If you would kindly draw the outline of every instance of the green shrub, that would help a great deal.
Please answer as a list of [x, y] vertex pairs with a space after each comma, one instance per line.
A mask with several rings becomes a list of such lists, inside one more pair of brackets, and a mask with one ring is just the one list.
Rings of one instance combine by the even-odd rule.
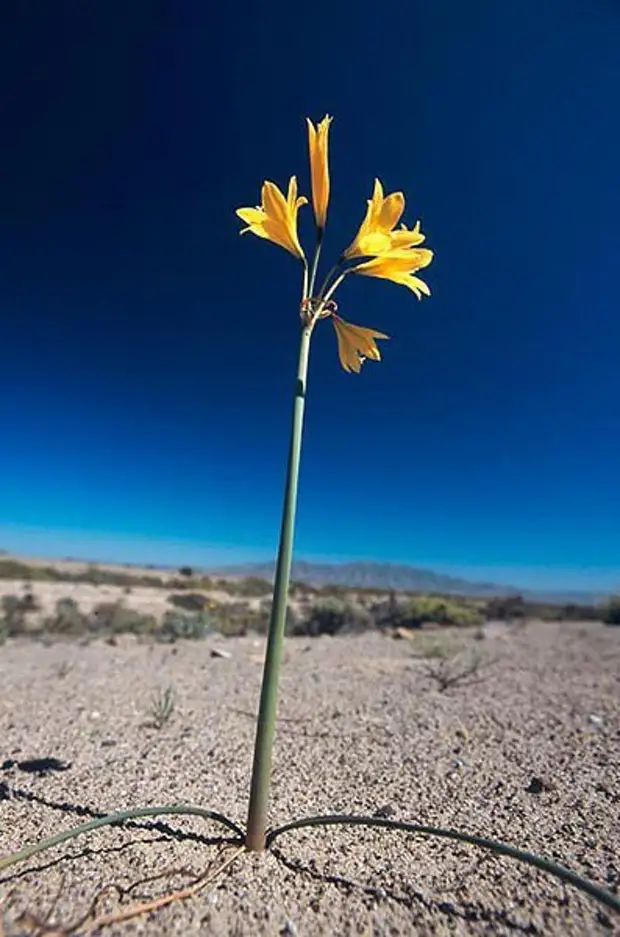
[[23, 595], [3, 595], [0, 604], [0, 628], [7, 637], [15, 636], [29, 630], [27, 622], [27, 617], [29, 613], [36, 611], [39, 607], [34, 596], [30, 592]]
[[620, 625], [620, 593], [619, 595], [613, 596], [602, 606], [602, 620], [609, 625]]
[[266, 580], [258, 577], [251, 576], [240, 580], [229, 580], [224, 582], [222, 587], [231, 594], [249, 598], [256, 597], [262, 597], [271, 594], [273, 590], [272, 584]]
[[189, 593], [171, 594], [166, 598], [168, 602], [178, 608], [193, 612], [203, 611], [207, 603], [207, 597], [199, 593], [187, 592]]
[[[29, 581], [45, 581], [86, 583], [94, 585], [108, 585], [124, 587], [131, 586], [142, 586], [154, 588], [169, 588], [169, 583], [159, 576], [138, 574], [110, 569], [103, 569], [94, 564], [90, 564], [84, 569], [73, 570], [58, 568], [51, 566], [31, 566], [19, 561], [8, 558], [0, 558], [0, 579], [21, 579]], [[186, 587], [186, 583], [183, 579], [181, 588]]]
[[327, 596], [316, 600], [304, 610], [302, 617], [292, 624], [290, 634], [299, 635], [317, 636], [322, 634], [335, 635], [341, 633], [354, 633], [367, 630], [372, 627], [373, 621], [369, 611], [347, 600], [333, 596]]
[[420, 595], [414, 597], [409, 601], [400, 614], [400, 620], [398, 626], [406, 628], [419, 628], [426, 624], [436, 624], [446, 626], [468, 627], [481, 625], [484, 620], [477, 608], [463, 601], [428, 595]]
[[56, 603], [54, 615], [47, 618], [44, 623], [44, 629], [49, 632], [57, 634], [73, 635], [84, 634], [90, 630], [90, 624], [88, 616], [83, 613], [79, 608], [75, 600], [70, 597], [60, 598]]
[[151, 615], [145, 615], [125, 606], [120, 602], [103, 602], [94, 607], [89, 617], [90, 631], [116, 634], [123, 633], [146, 634], [154, 633], [158, 627], [156, 619]]
[[0, 561], [0, 579], [20, 579], [30, 580], [36, 578], [37, 568], [29, 566], [19, 561], [8, 558], [2, 558]]
[[[245, 618], [247, 629], [260, 634], [268, 634], [271, 613], [272, 599], [270, 598], [262, 601], [259, 610], [255, 612], [248, 609]], [[295, 630], [299, 623], [299, 614], [289, 605], [287, 604], [285, 626], [285, 634], [289, 635], [296, 634]]]
[[61, 579], [76, 582], [81, 582], [96, 585], [107, 585], [123, 587], [130, 586], [142, 586], [156, 588], [164, 588], [168, 585], [161, 577], [155, 576], [134, 574], [120, 571], [100, 568], [96, 564], [91, 564], [86, 569], [75, 572], [52, 570]]
[[219, 605], [213, 612], [217, 630], [223, 635], [229, 637], [245, 635], [249, 632], [265, 633], [268, 627], [269, 615], [269, 607], [262, 606], [258, 609], [250, 608], [246, 602], [226, 602]]
[[214, 621], [211, 615], [203, 611], [193, 614], [184, 614], [179, 612], [167, 611], [164, 616], [156, 632], [156, 636], [159, 641], [170, 643], [180, 639], [198, 640], [214, 630]]

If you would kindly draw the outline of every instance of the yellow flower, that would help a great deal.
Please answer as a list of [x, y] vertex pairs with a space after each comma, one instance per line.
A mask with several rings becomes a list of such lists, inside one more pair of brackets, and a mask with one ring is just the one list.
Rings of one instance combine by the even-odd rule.
[[373, 195], [367, 203], [367, 212], [354, 240], [343, 256], [348, 259], [357, 257], [381, 254], [389, 250], [409, 248], [421, 244], [425, 238], [420, 232], [419, 221], [411, 231], [403, 224], [398, 232], [394, 230], [404, 212], [405, 200], [403, 192], [397, 192], [384, 196], [382, 184], [379, 179], [375, 179]]
[[278, 186], [269, 181], [264, 182], [261, 193], [262, 203], [258, 208], [238, 208], [236, 213], [248, 226], [239, 233], [251, 232], [260, 237], [271, 241], [284, 248], [303, 261], [304, 255], [297, 233], [297, 216], [299, 208], [308, 203], [304, 196], [298, 197], [297, 177], [293, 176], [289, 180], [288, 192], [286, 200]]
[[416, 249], [411, 248], [404, 250], [396, 250], [388, 252], [356, 266], [350, 271], [353, 273], [387, 279], [404, 286], [413, 291], [420, 300], [423, 294], [429, 296], [431, 291], [425, 282], [413, 275], [416, 271], [429, 265], [433, 258], [433, 252], [425, 248]]
[[362, 365], [366, 358], [377, 361], [381, 360], [381, 355], [374, 339], [389, 339], [387, 335], [372, 329], [354, 325], [343, 320], [334, 313], [331, 318], [336, 332], [340, 362], [345, 371], [359, 373]]
[[330, 193], [330, 183], [328, 159], [328, 137], [330, 124], [333, 119], [328, 115], [316, 126], [307, 118], [308, 129], [312, 190], [312, 198], [316, 224], [319, 229], [323, 230], [325, 226]]

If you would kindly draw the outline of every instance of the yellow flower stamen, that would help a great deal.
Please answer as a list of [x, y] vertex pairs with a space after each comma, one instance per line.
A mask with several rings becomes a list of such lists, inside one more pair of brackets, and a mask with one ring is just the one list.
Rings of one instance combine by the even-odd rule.
[[307, 118], [312, 188], [312, 201], [317, 228], [322, 231], [325, 227], [330, 193], [330, 182], [328, 158], [328, 137], [330, 124], [333, 119], [327, 114], [320, 123], [315, 127], [311, 120]]
[[261, 194], [261, 205], [255, 208], [241, 208], [236, 211], [237, 216], [247, 224], [246, 228], [242, 229], [241, 234], [249, 232], [279, 245], [305, 262], [305, 256], [298, 237], [297, 228], [297, 216], [299, 208], [307, 203], [305, 196], [298, 196], [297, 179], [293, 175], [289, 182], [287, 198], [273, 182], [267, 181], [263, 184]]

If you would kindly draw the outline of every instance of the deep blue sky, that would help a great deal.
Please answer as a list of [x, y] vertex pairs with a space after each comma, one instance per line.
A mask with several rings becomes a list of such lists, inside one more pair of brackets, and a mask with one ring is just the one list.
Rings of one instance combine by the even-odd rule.
[[[407, 222], [420, 216], [437, 260], [425, 273], [434, 295], [423, 303], [395, 284], [361, 278], [345, 285], [338, 297], [344, 318], [389, 332], [382, 364], [367, 363], [359, 377], [340, 370], [331, 324], [322, 322], [313, 342], [297, 536], [297, 555], [402, 561], [522, 584], [620, 586], [620, 433], [619, 166], [620, 8], [612, 0], [402, 1], [383, 10], [378, 2], [292, 4], [278, 0], [232, 3], [12, 1], [0, 7], [0, 367], [3, 452], [0, 464], [0, 547], [168, 563], [271, 557], [276, 547], [298, 329], [299, 267], [285, 251], [238, 232], [235, 207], [256, 204], [264, 177], [284, 185], [292, 172], [308, 192], [305, 118], [332, 113], [332, 196], [326, 253], [336, 255], [358, 228], [375, 175], [408, 196]], [[310, 211], [301, 230], [311, 236]]]

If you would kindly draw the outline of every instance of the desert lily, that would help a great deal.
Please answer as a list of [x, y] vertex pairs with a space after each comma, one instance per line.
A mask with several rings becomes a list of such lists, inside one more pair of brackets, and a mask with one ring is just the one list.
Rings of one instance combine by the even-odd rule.
[[312, 201], [317, 229], [321, 231], [325, 229], [330, 192], [330, 182], [328, 152], [329, 129], [332, 118], [327, 116], [315, 127], [311, 120], [307, 119], [309, 139], [309, 148], [312, 194]]
[[420, 245], [425, 241], [418, 221], [411, 230], [402, 225], [397, 229], [405, 210], [405, 197], [401, 191], [385, 195], [381, 183], [377, 178], [365, 216], [353, 241], [316, 291], [315, 287], [330, 198], [330, 177], [328, 152], [331, 117], [327, 116], [316, 125], [307, 120], [312, 203], [316, 233], [316, 242], [312, 264], [308, 264], [299, 239], [297, 224], [299, 210], [308, 201], [297, 193], [296, 177], [291, 177], [287, 199], [273, 182], [264, 182], [262, 189], [262, 202], [260, 208], [239, 208], [236, 213], [247, 225], [242, 233], [251, 232], [284, 248], [299, 259], [304, 267], [300, 308], [301, 336], [281, 534], [256, 737], [246, 841], [247, 848], [259, 850], [265, 846], [267, 801], [269, 791], [279, 672], [284, 634], [287, 598], [290, 577], [309, 348], [314, 328], [321, 319], [331, 319], [336, 335], [340, 363], [345, 371], [359, 374], [365, 360], [380, 361], [381, 355], [376, 341], [389, 338], [384, 332], [347, 322], [338, 315], [334, 294], [348, 275], [356, 274], [387, 279], [410, 288], [419, 298], [430, 293], [427, 285], [413, 274], [430, 263], [434, 254]]
[[399, 230], [394, 230], [405, 210], [405, 200], [403, 192], [396, 192], [384, 197], [383, 187], [379, 179], [375, 179], [373, 194], [367, 205], [367, 212], [353, 241], [343, 254], [344, 259], [349, 259], [382, 254], [389, 251], [419, 246], [426, 239], [420, 230], [419, 220], [411, 231], [402, 223]]
[[222, 825], [233, 835], [232, 852], [188, 887], [111, 916], [106, 914], [92, 921], [96, 929], [140, 915], [194, 894], [208, 882], [212, 882], [244, 852], [271, 848], [276, 839], [291, 831], [309, 827], [358, 826], [432, 836], [473, 845], [549, 873], [561, 882], [572, 885], [616, 913], [620, 913], [620, 899], [614, 894], [552, 860], [485, 837], [451, 829], [372, 816], [333, 814], [299, 818], [266, 831], [266, 817], [276, 710], [278, 678], [281, 658], [292, 550], [309, 347], [312, 330], [321, 319], [330, 318], [335, 328], [341, 364], [345, 370], [359, 374], [364, 360], [381, 360], [376, 340], [388, 338], [384, 333], [343, 321], [332, 295], [350, 273], [387, 279], [411, 290], [419, 298], [430, 293], [427, 285], [414, 274], [431, 263], [432, 251], [420, 247], [424, 240], [418, 223], [411, 229], [398, 225], [406, 205], [401, 192], [385, 195], [378, 179], [357, 234], [316, 293], [314, 289], [330, 194], [328, 155], [328, 136], [331, 118], [327, 117], [315, 127], [308, 121], [313, 205], [317, 237], [313, 261], [309, 268], [297, 231], [298, 211], [308, 200], [298, 195], [296, 178], [291, 176], [286, 197], [272, 181], [263, 183], [260, 207], [239, 209], [237, 213], [247, 226], [244, 230], [283, 247], [301, 262], [304, 275], [300, 308], [301, 336], [282, 524], [258, 718], [247, 825], [245, 829], [227, 817], [206, 807], [178, 804], [132, 808], [92, 818], [81, 825], [27, 845], [0, 859], [0, 872], [35, 855], [101, 827], [145, 817], [190, 815]]
[[299, 197], [296, 177], [292, 176], [289, 181], [287, 198], [274, 182], [264, 181], [261, 193], [261, 205], [257, 207], [237, 209], [237, 215], [248, 225], [240, 233], [251, 232], [260, 237], [272, 241], [290, 252], [305, 264], [305, 257], [297, 233], [297, 215], [300, 207], [308, 203], [304, 196]]

